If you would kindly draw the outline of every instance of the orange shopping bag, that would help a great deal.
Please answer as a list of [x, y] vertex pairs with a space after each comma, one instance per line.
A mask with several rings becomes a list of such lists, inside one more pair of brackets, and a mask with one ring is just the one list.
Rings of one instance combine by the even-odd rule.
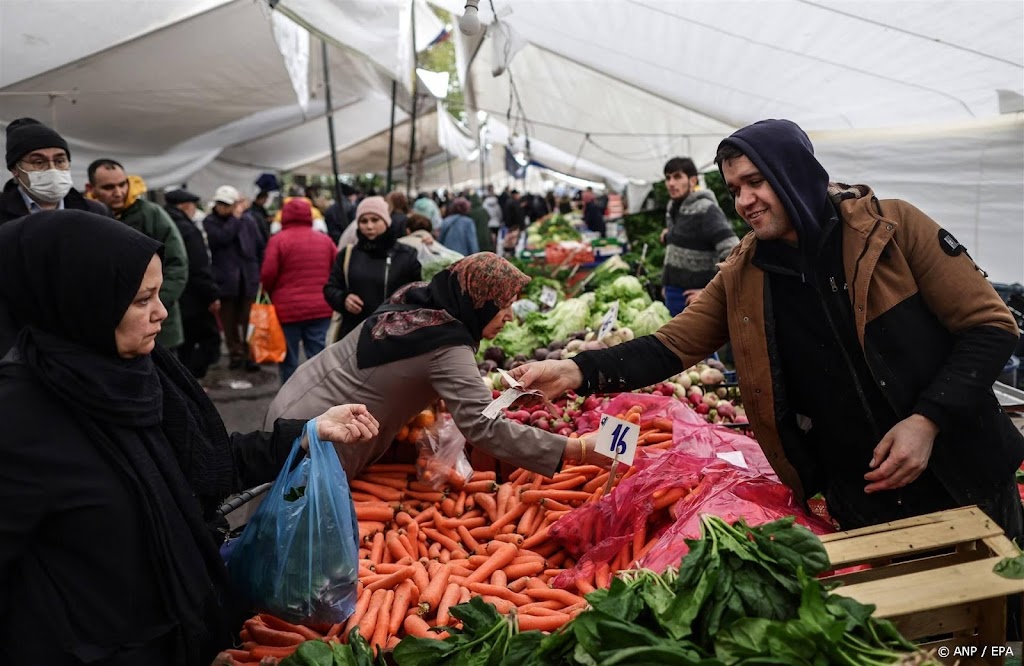
[[287, 352], [286, 342], [282, 328], [278, 320], [275, 309], [268, 294], [260, 287], [256, 300], [251, 307], [247, 335], [247, 339], [252, 359], [257, 363], [280, 363], [285, 359]]

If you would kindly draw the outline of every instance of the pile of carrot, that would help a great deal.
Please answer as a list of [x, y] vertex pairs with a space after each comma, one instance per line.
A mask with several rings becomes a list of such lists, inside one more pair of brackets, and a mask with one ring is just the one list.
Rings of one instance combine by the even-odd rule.
[[[354, 628], [377, 649], [391, 649], [404, 635], [443, 638], [448, 634], [431, 629], [457, 625], [449, 609], [478, 595], [504, 613], [515, 612], [521, 630], [555, 631], [587, 607], [583, 595], [609, 585], [614, 571], [629, 568], [637, 557], [623, 557], [570, 589], [554, 589], [549, 582], [577, 563], [549, 534], [550, 526], [577, 507], [602, 497], [610, 472], [595, 465], [567, 465], [551, 479], [519, 468], [503, 483], [496, 483], [495, 472], [475, 472], [471, 480], [459, 489], [436, 490], [417, 480], [413, 464], [379, 464], [368, 467], [363, 475], [350, 483], [359, 528], [360, 550], [358, 596], [354, 614], [344, 623], [313, 629], [293, 625], [263, 613], [247, 621], [240, 635], [242, 646], [229, 654], [240, 664], [256, 663], [264, 656], [287, 657], [303, 640], [345, 641]], [[672, 424], [668, 419], [651, 419], [642, 424], [640, 444], [650, 451], [670, 447]], [[618, 416], [639, 424], [640, 406]], [[624, 475], [617, 475], [614, 484], [634, 473], [632, 469]]]

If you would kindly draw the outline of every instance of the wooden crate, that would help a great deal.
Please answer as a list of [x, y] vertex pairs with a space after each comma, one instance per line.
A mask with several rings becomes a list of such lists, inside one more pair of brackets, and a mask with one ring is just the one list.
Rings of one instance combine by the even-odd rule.
[[[1020, 552], [1004, 535], [1001, 528], [976, 507], [966, 507], [820, 537], [836, 570], [867, 564], [870, 569], [832, 576], [825, 580], [844, 582], [837, 593], [877, 606], [876, 616], [891, 620], [907, 638], [927, 648], [977, 646], [1005, 646], [1007, 595], [1024, 592], [1024, 582], [1000, 577], [991, 570], [1003, 557], [1014, 557]], [[989, 654], [984, 659], [946, 658], [943, 663], [978, 664], [1004, 664], [1003, 657]]]

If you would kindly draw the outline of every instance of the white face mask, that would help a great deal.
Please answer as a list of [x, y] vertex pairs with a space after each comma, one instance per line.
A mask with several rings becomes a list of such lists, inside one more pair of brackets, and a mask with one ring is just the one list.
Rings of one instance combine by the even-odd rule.
[[29, 193], [40, 200], [47, 203], [58, 203], [66, 196], [72, 187], [72, 179], [70, 171], [54, 169], [33, 172], [23, 171], [27, 176], [30, 183], [26, 188]]

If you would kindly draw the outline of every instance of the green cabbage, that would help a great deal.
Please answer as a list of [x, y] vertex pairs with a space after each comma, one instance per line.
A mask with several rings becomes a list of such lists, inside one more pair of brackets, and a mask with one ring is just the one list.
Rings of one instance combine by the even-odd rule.
[[670, 321], [671, 316], [666, 306], [661, 301], [655, 301], [649, 306], [633, 315], [628, 325], [632, 330], [636, 337], [652, 334], [662, 326]]

